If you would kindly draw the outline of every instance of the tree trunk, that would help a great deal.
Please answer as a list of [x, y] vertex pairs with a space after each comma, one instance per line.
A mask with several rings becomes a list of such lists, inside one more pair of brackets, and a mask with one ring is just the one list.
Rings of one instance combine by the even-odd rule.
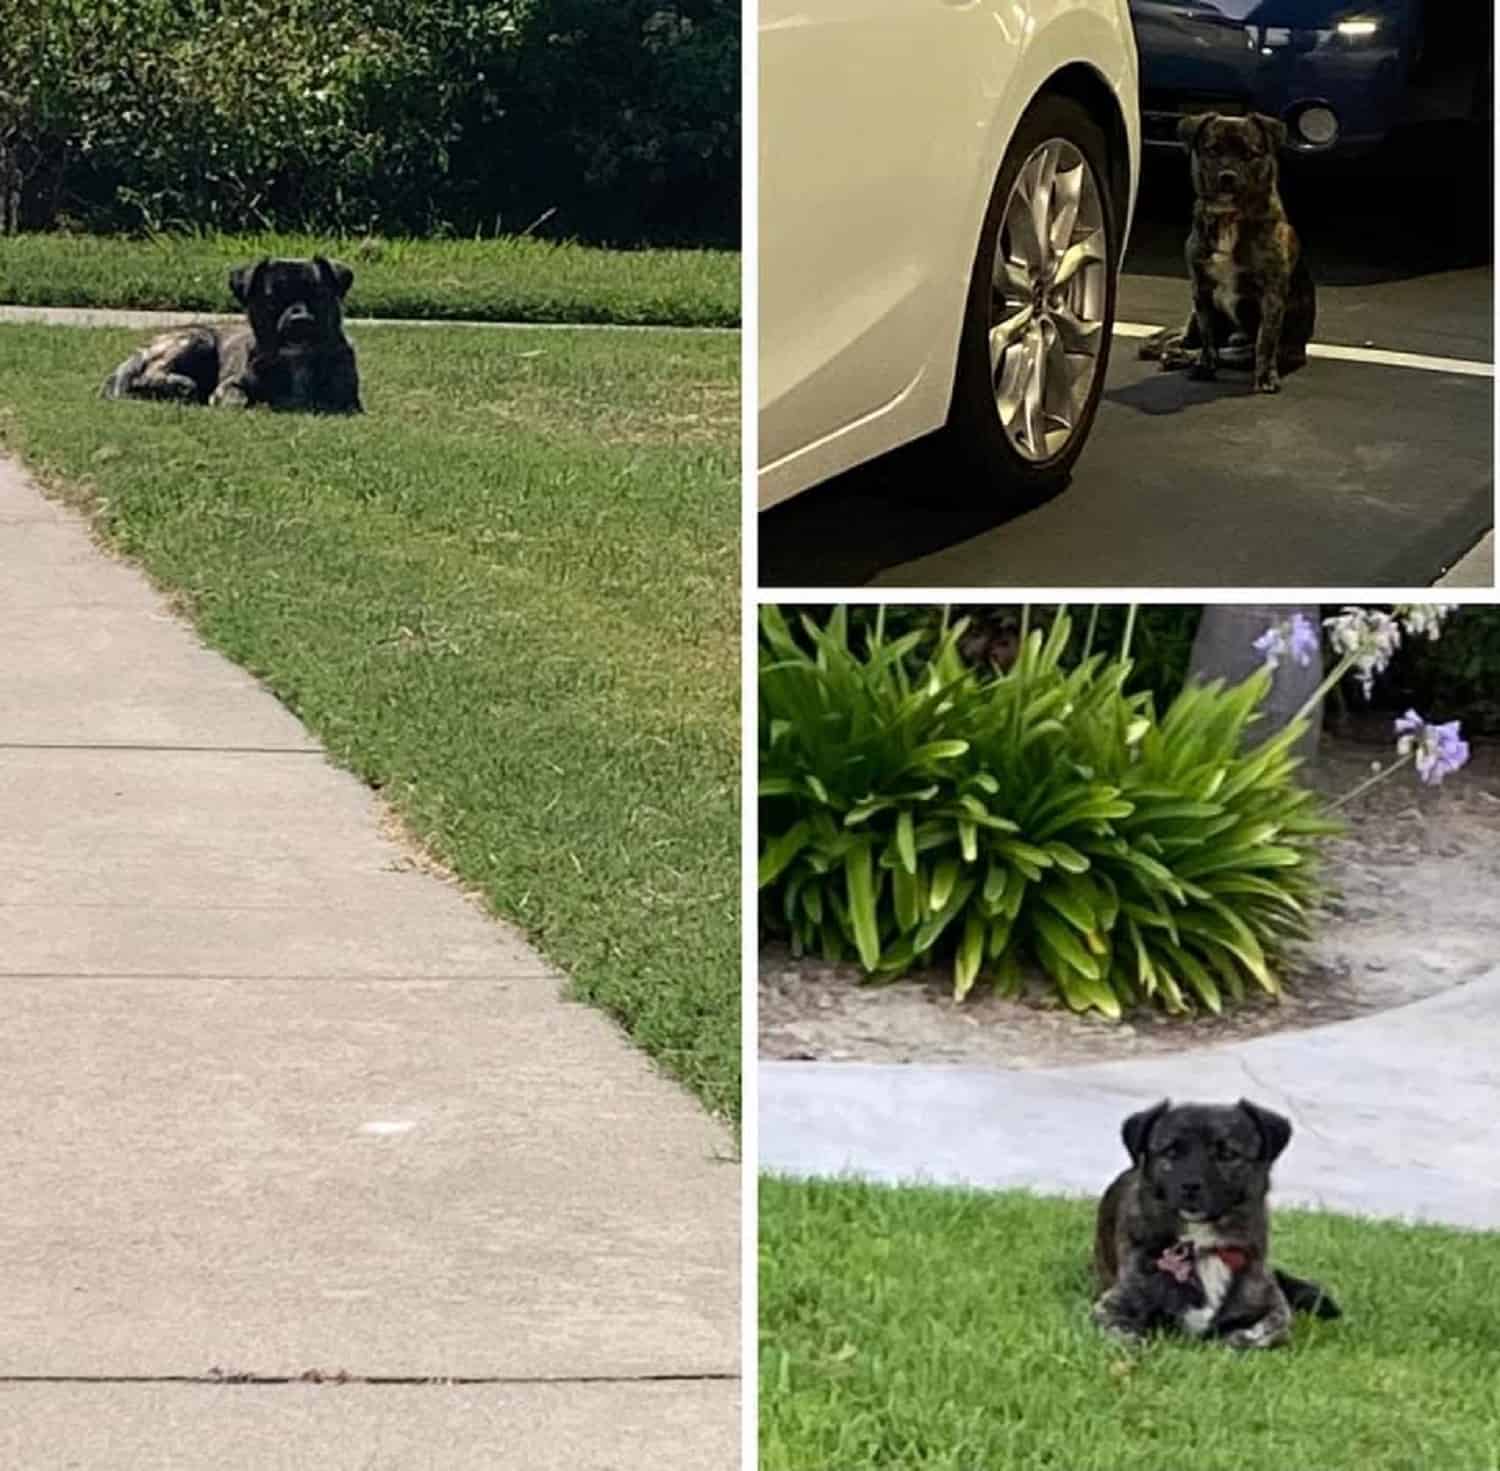
[[[1270, 626], [1288, 620], [1299, 611], [1321, 631], [1319, 607], [1306, 605], [1206, 605], [1191, 653], [1189, 678], [1222, 679], [1234, 684], [1251, 674], [1265, 659], [1252, 645]], [[1283, 656], [1274, 673], [1272, 687], [1261, 708], [1262, 718], [1251, 727], [1248, 738], [1253, 743], [1283, 728], [1316, 688], [1323, 675], [1321, 636], [1319, 652], [1306, 668]], [[1309, 728], [1297, 745], [1298, 754], [1311, 759], [1316, 753], [1322, 725], [1323, 710], [1321, 701], [1309, 715]]]

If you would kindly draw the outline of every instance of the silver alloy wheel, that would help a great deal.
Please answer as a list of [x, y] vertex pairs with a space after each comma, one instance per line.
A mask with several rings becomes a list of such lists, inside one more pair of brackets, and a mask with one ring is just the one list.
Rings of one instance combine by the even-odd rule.
[[1036, 147], [1019, 171], [1006, 204], [996, 249], [989, 336], [991, 380], [999, 416], [1011, 445], [1028, 462], [1052, 460], [1066, 448], [1083, 416], [1097, 370], [1104, 337], [1108, 260], [1102, 195], [1092, 168], [1077, 147], [1057, 137]]

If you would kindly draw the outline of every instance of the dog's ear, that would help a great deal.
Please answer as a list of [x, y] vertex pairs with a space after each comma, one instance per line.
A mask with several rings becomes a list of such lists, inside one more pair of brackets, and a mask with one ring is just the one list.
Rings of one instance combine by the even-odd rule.
[[352, 269], [342, 263], [320, 255], [314, 258], [314, 263], [322, 279], [334, 289], [340, 298], [344, 297], [352, 284], [353, 276]]
[[1259, 1131], [1262, 1143], [1261, 1158], [1267, 1163], [1273, 1162], [1284, 1150], [1289, 1142], [1293, 1131], [1290, 1121], [1274, 1112], [1256, 1105], [1242, 1098], [1237, 1106], [1248, 1115]]
[[1171, 1106], [1168, 1098], [1153, 1107], [1128, 1117], [1122, 1125], [1122, 1139], [1134, 1165], [1139, 1165], [1146, 1155], [1151, 1131], [1158, 1120]]
[[247, 304], [257, 287], [260, 274], [269, 263], [269, 257], [264, 257], [253, 264], [234, 268], [229, 275], [229, 288], [236, 299], [243, 305]]
[[1180, 120], [1177, 129], [1178, 138], [1190, 151], [1196, 147], [1200, 136], [1204, 128], [1217, 115], [1210, 113], [1183, 116]]
[[1273, 152], [1278, 152], [1286, 143], [1288, 136], [1287, 126], [1282, 120], [1258, 112], [1251, 115], [1251, 119], [1259, 128], [1266, 140], [1268, 148]]

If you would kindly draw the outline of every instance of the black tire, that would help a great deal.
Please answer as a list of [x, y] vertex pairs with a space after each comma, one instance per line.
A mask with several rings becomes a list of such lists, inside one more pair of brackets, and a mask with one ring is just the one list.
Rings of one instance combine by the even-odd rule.
[[[1120, 232], [1119, 205], [1111, 196], [1108, 145], [1103, 129], [1080, 103], [1061, 95], [1043, 95], [1022, 118], [999, 171], [984, 220], [969, 287], [948, 421], [941, 439], [961, 485], [950, 486], [971, 502], [976, 493], [1018, 504], [1044, 499], [1064, 486], [1088, 438], [1106, 378], [1116, 304]], [[1011, 445], [998, 411], [989, 360], [993, 268], [1006, 205], [1020, 170], [1036, 149], [1053, 138], [1067, 141], [1082, 155], [1100, 195], [1107, 246], [1103, 338], [1093, 382], [1068, 443], [1048, 460], [1030, 460]]]

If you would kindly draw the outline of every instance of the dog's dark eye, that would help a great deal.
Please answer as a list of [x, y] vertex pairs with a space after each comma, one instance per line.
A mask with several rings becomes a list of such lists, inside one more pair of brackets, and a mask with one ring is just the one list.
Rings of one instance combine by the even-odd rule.
[[1183, 1153], [1183, 1146], [1178, 1142], [1175, 1141], [1166, 1145], [1160, 1152], [1165, 1158], [1173, 1160], [1180, 1158]]
[[1220, 1141], [1215, 1146], [1215, 1158], [1221, 1162], [1227, 1162], [1236, 1158], [1236, 1151], [1226, 1143]]

